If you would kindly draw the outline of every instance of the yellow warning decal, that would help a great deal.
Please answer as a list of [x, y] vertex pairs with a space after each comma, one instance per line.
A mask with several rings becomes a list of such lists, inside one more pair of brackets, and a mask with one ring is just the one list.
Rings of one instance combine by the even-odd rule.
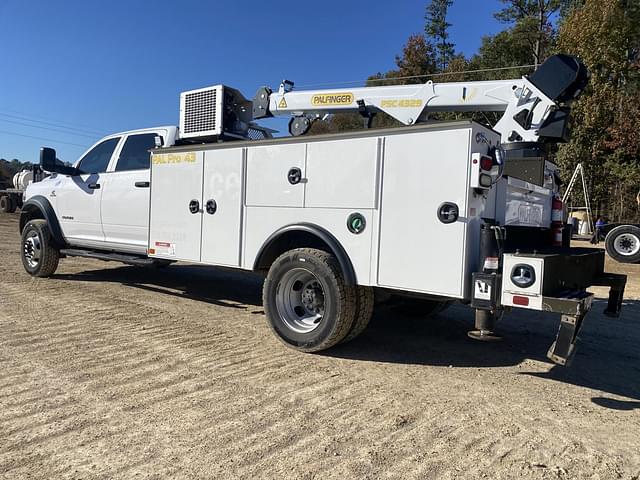
[[417, 108], [423, 106], [423, 101], [420, 99], [406, 99], [402, 100], [392, 99], [385, 99], [381, 101], [381, 105], [380, 103], [381, 108]]
[[285, 98], [283, 97], [278, 104], [278, 108], [282, 109], [283, 108], [287, 108], [287, 104]]
[[168, 164], [191, 163], [196, 163], [196, 152], [189, 152], [182, 154], [175, 154], [171, 153], [167, 154], [153, 154], [152, 161], [154, 165], [159, 164]]
[[354, 95], [349, 92], [340, 92], [342, 93], [323, 94], [313, 95], [311, 99], [311, 104], [314, 106], [347, 105], [354, 103]]

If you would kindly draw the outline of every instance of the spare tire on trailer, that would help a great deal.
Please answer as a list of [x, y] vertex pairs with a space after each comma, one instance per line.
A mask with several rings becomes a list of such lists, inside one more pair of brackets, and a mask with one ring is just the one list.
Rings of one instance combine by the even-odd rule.
[[640, 226], [636, 225], [621, 225], [611, 230], [607, 235], [605, 241], [605, 248], [607, 253], [615, 260], [622, 263], [640, 263]]

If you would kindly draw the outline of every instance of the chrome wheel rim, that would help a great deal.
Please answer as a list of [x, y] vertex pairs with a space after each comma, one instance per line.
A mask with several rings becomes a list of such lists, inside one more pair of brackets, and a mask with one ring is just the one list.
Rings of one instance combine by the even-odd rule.
[[294, 332], [301, 333], [308, 333], [318, 328], [323, 319], [325, 307], [325, 296], [323, 286], [316, 276], [308, 270], [303, 268], [298, 268], [288, 271], [282, 278], [278, 286], [276, 298], [276, 305], [279, 316], [285, 325]]
[[633, 234], [629, 233], [625, 233], [616, 237], [614, 241], [614, 247], [616, 251], [621, 255], [626, 256], [631, 256], [637, 254], [640, 250], [640, 238]]
[[32, 231], [28, 233], [23, 245], [23, 254], [25, 259], [30, 267], [33, 268], [37, 267], [40, 261], [42, 251], [42, 247], [41, 243], [40, 238], [37, 232]]

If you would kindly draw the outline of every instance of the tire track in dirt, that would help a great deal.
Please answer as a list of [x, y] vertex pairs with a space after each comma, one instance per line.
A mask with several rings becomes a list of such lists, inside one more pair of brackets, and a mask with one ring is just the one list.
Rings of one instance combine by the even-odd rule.
[[[455, 308], [429, 325], [397, 318], [382, 311], [362, 340], [338, 347], [327, 355], [303, 355], [284, 348], [272, 335], [260, 314], [258, 281], [252, 278], [233, 283], [238, 275], [180, 266], [154, 273], [92, 261], [62, 260], [59, 277], [35, 282], [22, 273], [17, 254], [15, 226], [0, 218], [0, 253], [3, 270], [0, 286], [0, 477], [112, 478], [190, 476], [222, 478], [477, 478], [631, 478], [640, 472], [639, 409], [613, 410], [594, 405], [590, 398], [601, 395], [631, 405], [640, 399], [633, 388], [625, 389], [632, 397], [620, 397], [615, 382], [606, 381], [604, 361], [618, 369], [639, 358], [633, 346], [639, 332], [626, 319], [612, 331], [599, 319], [588, 330], [584, 368], [548, 377], [550, 366], [539, 359], [526, 365], [518, 351], [544, 344], [554, 333], [545, 317], [518, 314], [505, 328], [514, 339], [488, 354], [458, 338], [468, 320], [468, 311]], [[639, 376], [626, 368], [619, 376], [628, 383]], [[632, 318], [640, 311], [635, 304], [630, 306]]]

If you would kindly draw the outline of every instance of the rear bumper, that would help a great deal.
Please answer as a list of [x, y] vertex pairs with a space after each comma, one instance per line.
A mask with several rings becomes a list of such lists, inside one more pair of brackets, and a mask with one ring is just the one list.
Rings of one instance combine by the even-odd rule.
[[[499, 300], [502, 306], [564, 313], [564, 308], [572, 308], [570, 303], [565, 305], [567, 299], [576, 299], [591, 286], [610, 286], [610, 294], [606, 314], [614, 316], [618, 315], [622, 302], [622, 296], [626, 282], [626, 276], [604, 272], [605, 254], [604, 250], [587, 248], [556, 248], [544, 252], [522, 253], [506, 253], [503, 257], [503, 269]], [[516, 276], [523, 266], [532, 272], [533, 282], [529, 285], [519, 285]]]
[[[478, 297], [478, 286], [472, 304], [476, 308], [494, 310], [510, 307], [557, 313], [561, 315], [560, 324], [556, 339], [549, 349], [548, 358], [559, 365], [566, 365], [574, 353], [577, 337], [586, 316], [593, 304], [594, 295], [585, 290], [592, 286], [609, 286], [609, 292], [605, 314], [614, 318], [620, 315], [627, 276], [604, 272], [604, 251], [597, 249], [573, 248], [558, 248], [543, 252], [521, 253], [504, 253], [501, 274], [474, 274], [474, 283], [487, 282], [495, 289], [496, 295], [489, 298]], [[518, 278], [522, 277], [522, 267], [529, 270], [528, 278], [533, 281], [528, 284], [518, 285]]]

